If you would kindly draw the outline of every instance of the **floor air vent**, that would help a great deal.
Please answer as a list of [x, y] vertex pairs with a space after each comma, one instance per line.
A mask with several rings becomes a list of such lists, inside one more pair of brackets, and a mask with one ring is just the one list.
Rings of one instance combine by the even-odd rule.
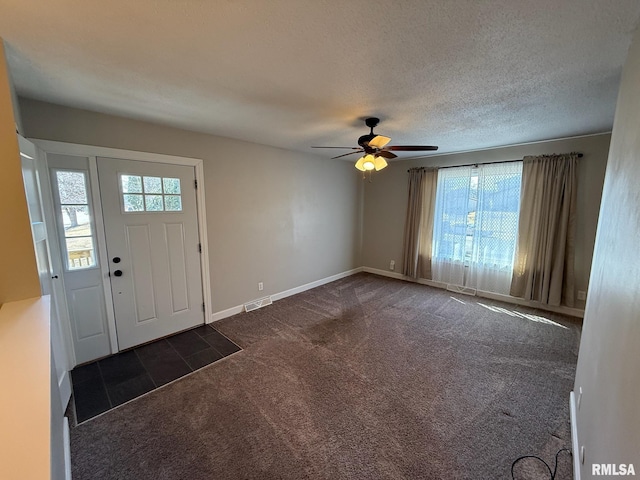
[[245, 312], [249, 312], [258, 309], [262, 307], [267, 306], [272, 304], [272, 300], [270, 296], [252, 301], [244, 304]]
[[457, 293], [473, 296], [475, 296], [477, 291], [475, 288], [468, 287], [457, 285], [452, 284], [448, 284], [446, 288], [450, 291]]

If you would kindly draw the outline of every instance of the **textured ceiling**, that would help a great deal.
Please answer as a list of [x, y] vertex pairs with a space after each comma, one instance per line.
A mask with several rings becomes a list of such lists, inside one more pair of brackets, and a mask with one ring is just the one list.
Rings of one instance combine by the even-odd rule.
[[[58, 1], [0, 0], [0, 36], [4, 37], [11, 71], [20, 96], [296, 150], [318, 153], [311, 145], [355, 145], [358, 136], [368, 132], [361, 118], [376, 115], [383, 120], [375, 132], [392, 137], [392, 144], [436, 144], [442, 153], [611, 131], [621, 69], [640, 14], [639, 0], [219, 0], [62, 0]], [[329, 150], [326, 157], [342, 152]]]

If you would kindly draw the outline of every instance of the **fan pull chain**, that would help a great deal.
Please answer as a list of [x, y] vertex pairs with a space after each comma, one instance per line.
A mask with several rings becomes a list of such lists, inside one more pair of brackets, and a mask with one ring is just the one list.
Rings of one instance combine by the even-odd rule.
[[363, 181], [367, 179], [367, 173], [368, 171], [369, 175], [368, 183], [372, 183], [372, 176], [373, 170], [366, 170], [362, 172], [362, 177]]

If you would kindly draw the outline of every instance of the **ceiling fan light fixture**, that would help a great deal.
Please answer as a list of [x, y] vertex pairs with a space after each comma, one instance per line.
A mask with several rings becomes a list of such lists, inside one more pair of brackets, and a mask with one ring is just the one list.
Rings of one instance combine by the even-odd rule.
[[391, 139], [387, 136], [374, 134], [373, 130], [379, 123], [379, 118], [373, 117], [365, 119], [365, 125], [371, 129], [370, 133], [359, 137], [358, 142], [358, 147], [316, 146], [310, 148], [328, 148], [353, 150], [349, 152], [331, 158], [335, 159], [357, 154], [364, 155], [356, 161], [354, 167], [365, 174], [368, 170], [371, 179], [371, 171], [380, 171], [388, 166], [388, 161], [399, 157], [393, 151], [413, 152], [438, 150], [438, 146], [418, 145], [397, 145], [387, 146]]
[[375, 156], [371, 154], [367, 154], [359, 159], [355, 164], [355, 168], [359, 170], [364, 172], [373, 170], [378, 171], [383, 169], [388, 166], [386, 159], [380, 156]]
[[364, 172], [369, 171], [376, 169], [376, 160], [373, 155], [367, 154], [359, 159], [354, 166], [359, 170]]
[[369, 171], [376, 169], [375, 157], [373, 155], [369, 154], [364, 157], [363, 166], [364, 170]]
[[375, 170], [378, 171], [384, 169], [388, 164], [384, 157], [378, 156], [379, 157], [375, 157], [374, 162]]

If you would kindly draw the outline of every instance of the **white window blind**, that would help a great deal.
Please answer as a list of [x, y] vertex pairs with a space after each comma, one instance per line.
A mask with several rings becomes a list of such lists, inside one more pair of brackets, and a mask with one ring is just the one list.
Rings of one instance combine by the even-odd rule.
[[458, 167], [439, 170], [435, 210], [432, 267], [434, 280], [446, 283], [500, 293], [508, 294], [512, 272], [518, 227], [522, 166], [522, 162], [510, 162], [469, 167]]

